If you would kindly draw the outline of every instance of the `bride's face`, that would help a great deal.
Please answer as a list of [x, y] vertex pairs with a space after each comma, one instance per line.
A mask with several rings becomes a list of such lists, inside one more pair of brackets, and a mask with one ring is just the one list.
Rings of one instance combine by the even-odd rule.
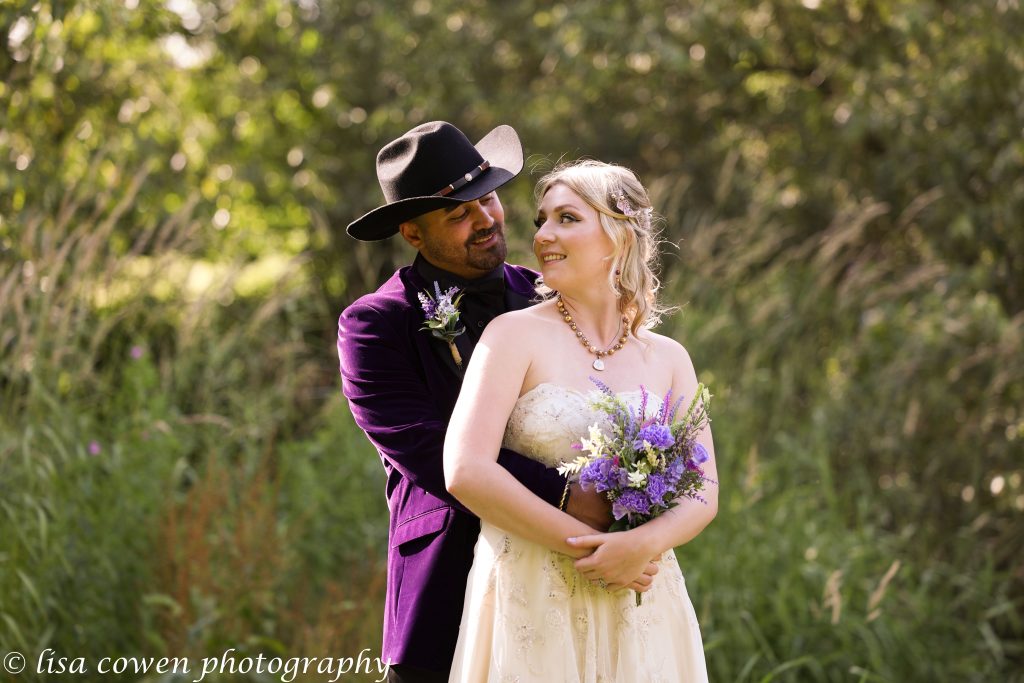
[[540, 204], [535, 222], [537, 229], [533, 242], [534, 252], [546, 284], [559, 292], [574, 286], [593, 286], [597, 279], [604, 283], [608, 275], [614, 249], [613, 241], [606, 235], [599, 222], [599, 213], [565, 185], [557, 184], [548, 189]]

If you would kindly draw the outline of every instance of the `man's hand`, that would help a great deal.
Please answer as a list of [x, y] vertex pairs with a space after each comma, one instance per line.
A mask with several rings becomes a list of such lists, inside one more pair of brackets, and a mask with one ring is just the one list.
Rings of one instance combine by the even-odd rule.
[[599, 531], [607, 531], [613, 521], [611, 503], [604, 494], [596, 491], [586, 491], [577, 483], [571, 483], [569, 497], [566, 509], [567, 513], [578, 520]]
[[590, 548], [594, 550], [591, 554], [575, 561], [574, 566], [587, 580], [599, 582], [613, 590], [626, 587], [642, 592], [648, 591], [654, 578], [658, 572], [657, 557], [650, 559], [653, 553], [652, 549], [644, 546], [637, 541], [638, 537], [634, 531], [598, 534], [567, 539], [569, 545], [580, 549]]

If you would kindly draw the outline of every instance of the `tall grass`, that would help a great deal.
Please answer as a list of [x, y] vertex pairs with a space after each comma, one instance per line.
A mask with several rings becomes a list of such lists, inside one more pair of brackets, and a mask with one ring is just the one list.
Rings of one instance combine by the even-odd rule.
[[109, 655], [211, 656], [228, 648], [294, 657], [378, 650], [383, 590], [380, 552], [386, 527], [379, 462], [353, 424], [338, 394], [329, 352], [333, 316], [310, 294], [302, 260], [217, 264], [200, 259], [204, 221], [192, 215], [194, 203], [152, 224], [128, 231], [120, 221], [147, 175], [141, 170], [119, 195], [90, 197], [73, 191], [58, 212], [23, 214], [0, 289], [0, 650], [21, 650], [31, 662], [46, 648], [92, 662]]
[[[669, 296], [684, 309], [668, 329], [686, 345], [717, 394], [715, 429], [723, 489], [721, 513], [710, 529], [680, 553], [699, 601], [713, 679], [734, 681], [1020, 681], [1024, 651], [1020, 558], [1024, 553], [1020, 404], [1024, 390], [1024, 363], [1020, 356], [1024, 316], [1005, 313], [994, 295], [975, 289], [970, 268], [940, 262], [922, 240], [908, 242], [916, 214], [935, 198], [926, 196], [899, 211], [872, 201], [838, 207], [831, 225], [804, 238], [769, 217], [766, 205], [751, 205], [748, 215], [729, 220], [687, 212], [685, 187], [669, 183], [659, 186], [672, 240], [681, 238], [683, 268], [672, 271]], [[876, 223], [887, 220], [891, 232], [879, 239]]]

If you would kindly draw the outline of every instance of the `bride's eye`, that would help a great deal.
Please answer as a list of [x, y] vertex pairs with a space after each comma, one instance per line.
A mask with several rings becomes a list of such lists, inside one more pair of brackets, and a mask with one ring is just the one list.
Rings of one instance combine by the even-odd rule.
[[572, 214], [564, 213], [560, 215], [560, 222], [577, 222], [578, 218]]
[[538, 217], [534, 219], [533, 223], [535, 227], [535, 228], [539, 229], [543, 224], [544, 223], [544, 219], [542, 217], [538, 216]]

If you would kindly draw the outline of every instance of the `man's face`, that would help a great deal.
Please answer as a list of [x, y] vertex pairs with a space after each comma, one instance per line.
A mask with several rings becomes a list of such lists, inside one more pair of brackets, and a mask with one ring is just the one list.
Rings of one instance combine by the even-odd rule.
[[508, 252], [504, 236], [504, 212], [496, 193], [492, 192], [479, 199], [461, 204], [451, 209], [438, 209], [399, 226], [402, 236], [429, 262], [435, 266], [467, 279], [473, 279], [484, 275], [503, 263]]

